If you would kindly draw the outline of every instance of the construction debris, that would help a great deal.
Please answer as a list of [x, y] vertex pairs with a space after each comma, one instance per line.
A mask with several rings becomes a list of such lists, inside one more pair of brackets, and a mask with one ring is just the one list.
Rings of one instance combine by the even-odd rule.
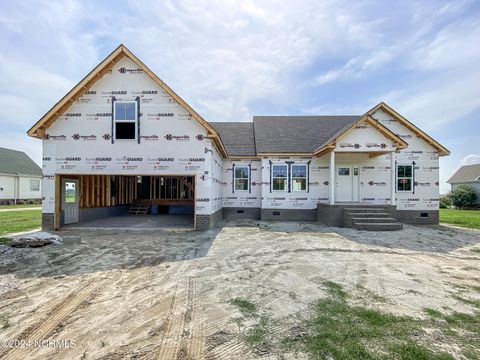
[[47, 245], [52, 244], [57, 245], [61, 245], [63, 242], [61, 237], [57, 235], [46, 232], [40, 231], [32, 233], [19, 235], [10, 237], [9, 245], [12, 247], [38, 247]]

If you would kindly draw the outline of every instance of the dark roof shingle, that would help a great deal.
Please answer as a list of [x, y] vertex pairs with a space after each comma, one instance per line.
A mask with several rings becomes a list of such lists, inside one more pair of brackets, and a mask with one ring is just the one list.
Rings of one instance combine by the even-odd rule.
[[0, 147], [0, 173], [8, 174], [21, 175], [27, 175], [42, 176], [42, 170], [26, 153], [19, 151]]
[[211, 124], [219, 134], [229, 156], [256, 156], [254, 129], [252, 122], [210, 122], [210, 126]]
[[359, 114], [354, 116], [254, 116], [253, 119], [255, 136], [256, 148], [257, 153], [310, 153], [327, 143], [333, 137], [337, 135], [347, 128], [355, 123], [360, 118]]
[[447, 182], [450, 183], [466, 182], [473, 181], [477, 180], [480, 176], [480, 164], [475, 164], [473, 165], [466, 165], [459, 168], [452, 176]]

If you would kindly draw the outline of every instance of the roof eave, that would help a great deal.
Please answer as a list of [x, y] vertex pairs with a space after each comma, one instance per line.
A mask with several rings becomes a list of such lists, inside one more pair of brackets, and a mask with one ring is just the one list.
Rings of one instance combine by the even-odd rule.
[[153, 80], [167, 93], [171, 96], [195, 118], [208, 132], [211, 137], [215, 139], [222, 155], [226, 156], [226, 150], [216, 130], [205, 120], [165, 83], [126, 47], [122, 43], [99, 64], [91, 71], [74, 87], [61, 99], [39, 120], [26, 132], [29, 136], [37, 138], [43, 138], [45, 130], [49, 126], [70, 106], [100, 79], [107, 72], [119, 61], [125, 57], [127, 57], [134, 62]]
[[392, 116], [398, 120], [406, 127], [413, 132], [418, 136], [424, 139], [427, 143], [433, 147], [438, 150], [438, 155], [442, 157], [450, 155], [450, 151], [442, 145], [437, 141], [428, 135], [409, 121], [404, 117], [384, 102], [381, 102], [375, 106], [366, 113], [371, 115], [380, 109], [388, 113]]

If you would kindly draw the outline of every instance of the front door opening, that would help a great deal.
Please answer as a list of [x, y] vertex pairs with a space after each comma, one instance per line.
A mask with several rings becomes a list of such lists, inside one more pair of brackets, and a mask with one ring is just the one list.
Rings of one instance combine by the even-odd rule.
[[335, 201], [344, 202], [353, 201], [353, 175], [352, 166], [346, 166], [342, 165], [336, 167], [335, 182]]

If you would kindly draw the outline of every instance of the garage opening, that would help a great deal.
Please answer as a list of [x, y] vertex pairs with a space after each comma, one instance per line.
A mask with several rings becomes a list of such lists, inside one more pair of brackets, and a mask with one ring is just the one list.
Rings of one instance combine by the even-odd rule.
[[[127, 228], [194, 228], [195, 176], [152, 176], [138, 175], [134, 176], [116, 175], [64, 175], [61, 180], [60, 209], [59, 222], [62, 226], [68, 224], [72, 227]], [[76, 189], [76, 202], [71, 202], [72, 184]], [[70, 215], [75, 212], [74, 206], [78, 206], [78, 215], [75, 219]]]

